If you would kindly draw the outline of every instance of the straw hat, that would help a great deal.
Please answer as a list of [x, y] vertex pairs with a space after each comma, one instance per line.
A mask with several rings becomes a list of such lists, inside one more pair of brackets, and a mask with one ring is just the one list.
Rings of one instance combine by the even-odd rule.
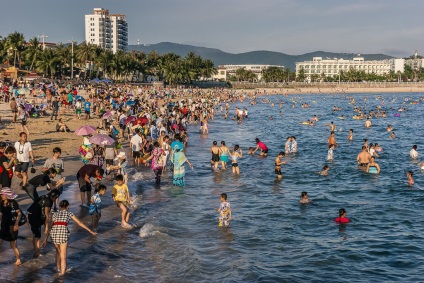
[[10, 188], [6, 187], [3, 187], [0, 192], [0, 195], [5, 195], [7, 199], [12, 199], [12, 200], [16, 198], [17, 196], [17, 194], [13, 192]]

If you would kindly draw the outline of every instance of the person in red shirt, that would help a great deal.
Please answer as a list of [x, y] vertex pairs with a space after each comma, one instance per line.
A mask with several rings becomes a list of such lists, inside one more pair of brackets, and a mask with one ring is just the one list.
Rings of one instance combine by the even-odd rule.
[[346, 217], [346, 210], [344, 208], [340, 208], [342, 209], [339, 209], [339, 218], [338, 216], [335, 220], [335, 222], [340, 223], [342, 224], [347, 223], [350, 221], [349, 218]]

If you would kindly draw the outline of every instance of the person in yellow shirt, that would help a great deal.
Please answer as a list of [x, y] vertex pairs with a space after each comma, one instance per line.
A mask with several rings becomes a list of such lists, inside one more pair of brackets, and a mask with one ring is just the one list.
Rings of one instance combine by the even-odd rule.
[[130, 197], [128, 187], [124, 182], [124, 178], [121, 174], [116, 176], [115, 181], [116, 181], [112, 191], [112, 197], [117, 206], [121, 209], [122, 213], [122, 215], [121, 213], [122, 219], [121, 226], [124, 228], [132, 228], [132, 226], [128, 223], [130, 215], [129, 204], [130, 206]]

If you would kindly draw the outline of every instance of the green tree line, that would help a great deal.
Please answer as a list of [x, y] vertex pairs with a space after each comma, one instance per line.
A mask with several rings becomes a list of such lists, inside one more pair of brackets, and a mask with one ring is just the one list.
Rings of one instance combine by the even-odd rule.
[[[27, 42], [22, 33], [14, 32], [5, 37], [0, 37], [0, 62], [8, 62], [18, 68], [36, 72], [46, 77], [63, 79], [69, 77], [71, 73], [71, 61], [74, 60], [75, 73], [82, 79], [103, 78], [124, 81], [130, 81], [134, 77], [142, 77], [153, 76], [170, 84], [189, 83], [193, 81], [209, 78], [217, 72], [212, 61], [201, 57], [192, 52], [188, 53], [184, 58], [178, 55], [171, 53], [161, 55], [154, 51], [148, 54], [138, 51], [127, 52], [120, 50], [115, 53], [95, 45], [84, 42], [79, 44], [74, 43], [72, 48], [72, 44], [59, 43], [54, 48], [44, 48], [36, 36]], [[86, 66], [94, 66], [89, 68]]]

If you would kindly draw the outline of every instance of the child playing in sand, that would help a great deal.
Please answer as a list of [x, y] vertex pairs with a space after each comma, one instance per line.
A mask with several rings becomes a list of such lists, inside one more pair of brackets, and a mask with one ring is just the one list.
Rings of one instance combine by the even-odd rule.
[[306, 204], [311, 202], [311, 201], [308, 197], [308, 193], [306, 192], [302, 192], [301, 194], [301, 198], [299, 202], [302, 204]]
[[96, 231], [98, 227], [99, 222], [101, 215], [101, 196], [105, 195], [106, 190], [106, 186], [101, 184], [95, 189], [95, 193], [91, 198], [91, 202], [89, 208], [89, 213], [92, 217], [92, 227], [93, 231]]
[[219, 222], [219, 227], [229, 227], [229, 221], [230, 221], [232, 217], [232, 213], [229, 202], [227, 202], [227, 195], [226, 193], [222, 193], [220, 196], [221, 204], [219, 208], [216, 211], [220, 213]]
[[130, 203], [130, 197], [128, 189], [128, 187], [124, 182], [124, 176], [120, 174], [115, 179], [116, 183], [112, 191], [112, 196], [113, 200], [116, 204], [121, 210], [122, 211], [121, 216], [121, 226], [124, 228], [132, 228], [132, 226], [128, 223], [130, 215], [129, 207]]
[[413, 173], [412, 171], [408, 171], [406, 175], [408, 179], [408, 185], [411, 186], [414, 184]]

